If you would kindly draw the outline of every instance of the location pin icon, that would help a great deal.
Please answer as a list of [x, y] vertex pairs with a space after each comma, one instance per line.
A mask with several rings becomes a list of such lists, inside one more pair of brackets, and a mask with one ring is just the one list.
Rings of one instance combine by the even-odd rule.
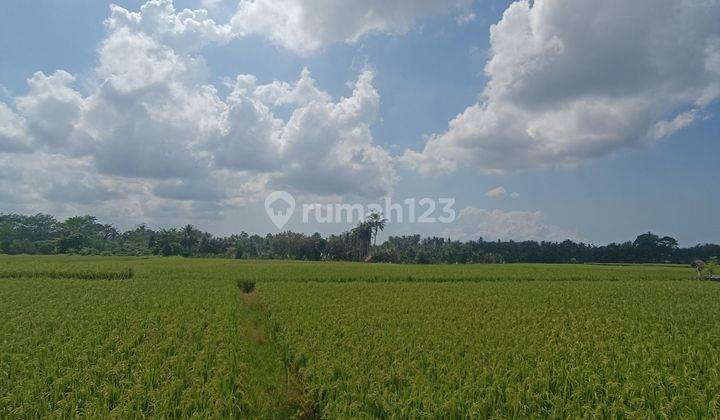
[[294, 197], [290, 193], [283, 191], [275, 191], [267, 196], [265, 202], [265, 209], [269, 217], [278, 229], [282, 229], [288, 222], [292, 216], [295, 210], [296, 204]]

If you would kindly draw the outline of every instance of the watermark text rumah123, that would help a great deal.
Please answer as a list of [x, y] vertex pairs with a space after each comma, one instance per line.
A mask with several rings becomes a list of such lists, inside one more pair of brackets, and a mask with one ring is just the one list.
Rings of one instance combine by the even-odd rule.
[[[381, 214], [389, 223], [441, 223], [446, 224], [454, 222], [457, 216], [454, 206], [456, 201], [454, 198], [423, 198], [419, 199], [409, 198], [399, 202], [394, 202], [389, 196], [380, 203], [363, 204], [357, 203], [316, 203], [302, 204], [302, 223], [357, 223], [364, 220], [373, 213]], [[296, 209], [296, 203], [294, 197], [289, 193], [282, 191], [275, 191], [266, 197], [265, 206], [268, 215], [275, 225], [280, 229], [291, 219]]]

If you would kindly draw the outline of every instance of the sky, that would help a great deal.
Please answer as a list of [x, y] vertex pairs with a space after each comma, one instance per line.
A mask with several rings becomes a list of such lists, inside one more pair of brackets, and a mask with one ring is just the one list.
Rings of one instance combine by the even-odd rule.
[[[356, 203], [453, 198], [457, 218], [450, 223], [391, 222], [383, 235], [418, 233], [459, 239], [576, 240], [601, 244], [629, 240], [646, 231], [676, 237], [682, 245], [720, 241], [720, 158], [720, 24], [719, 0], [549, 0], [523, 1], [469, 0], [368, 0], [360, 2], [320, 0], [162, 0], [139, 1], [39, 0], [31, 2], [9, 1], [0, 3], [0, 213], [51, 213], [60, 218], [87, 213], [126, 229], [144, 222], [156, 228], [192, 224], [216, 234], [278, 232], [265, 210], [265, 199], [272, 191], [288, 191], [301, 204]], [[283, 228], [308, 233], [338, 233], [349, 223], [305, 223], [298, 211]]]

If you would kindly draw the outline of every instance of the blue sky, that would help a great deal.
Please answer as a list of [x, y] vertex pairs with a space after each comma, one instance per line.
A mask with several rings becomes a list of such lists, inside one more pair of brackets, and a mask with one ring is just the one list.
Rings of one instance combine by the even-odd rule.
[[[411, 197], [455, 197], [457, 210], [469, 209], [454, 226], [390, 225], [389, 234], [414, 232], [472, 238], [558, 240], [565, 237], [598, 243], [629, 240], [648, 230], [677, 237], [683, 245], [720, 241], [719, 154], [720, 29], [716, 24], [720, 6], [689, 1], [686, 13], [672, 13], [678, 1], [641, 1], [631, 7], [618, 0], [594, 8], [591, 2], [541, 1], [515, 4], [509, 1], [367, 2], [348, 14], [320, 1], [284, 0], [286, 10], [302, 10], [321, 17], [317, 23], [300, 20], [296, 27], [282, 27], [274, 17], [273, 2], [202, 1], [174, 1], [174, 13], [167, 12], [167, 1], [155, 4], [169, 17], [188, 9], [209, 8], [208, 16], [192, 15], [193, 20], [214, 19], [210, 32], [164, 32], [151, 24], [131, 22], [145, 1], [116, 1], [123, 9], [109, 25], [110, 3], [91, 1], [4, 2], [0, 7], [0, 100], [8, 111], [0, 119], [0, 173], [0, 212], [50, 212], [61, 217], [88, 212], [126, 228], [143, 221], [159, 227], [189, 222], [216, 233], [275, 231], [264, 212], [263, 197], [275, 188], [291, 191], [301, 202], [376, 201], [387, 195], [398, 201]], [[314, 81], [311, 97], [297, 96], [272, 106], [250, 94], [234, 102], [228, 97], [247, 94], [235, 80], [238, 75], [253, 75], [256, 87], [279, 82], [296, 83], [305, 67]], [[211, 121], [188, 128], [149, 107], [175, 106], [185, 100], [188, 121]], [[334, 233], [346, 226], [305, 224], [295, 217], [287, 228], [308, 232]], [[356, 100], [357, 114], [343, 116], [342, 97]], [[137, 151], [160, 151], [145, 162], [128, 164]], [[153, 69], [169, 68], [150, 85], [154, 70], [134, 72], [149, 60]], [[206, 85], [218, 91], [211, 99], [194, 95]], [[134, 58], [138, 38], [154, 44]], [[43, 71], [36, 90], [29, 89], [28, 79]], [[178, 136], [154, 146], [153, 141], [167, 132]], [[486, 193], [502, 185], [507, 194], [492, 198]], [[346, 155], [348, 149], [363, 157], [361, 164]], [[447, 125], [461, 113], [465, 117], [451, 130]], [[74, 80], [52, 77], [60, 69]], [[490, 26], [499, 23], [496, 35], [490, 40]], [[654, 40], [641, 38], [636, 32], [654, 34]], [[180, 147], [187, 156], [163, 148]], [[664, 37], [674, 42], [658, 47]], [[217, 105], [217, 114], [203, 110]]]

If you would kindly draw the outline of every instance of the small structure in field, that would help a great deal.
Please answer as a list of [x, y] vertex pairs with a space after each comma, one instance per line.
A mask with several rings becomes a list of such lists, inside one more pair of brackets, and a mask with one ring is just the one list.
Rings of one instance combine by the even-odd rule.
[[692, 265], [697, 271], [697, 278], [701, 280], [720, 281], [720, 275], [716, 274], [718, 266], [718, 262], [717, 258], [713, 257], [708, 264], [703, 261], [698, 259], [693, 261]]
[[691, 266], [696, 269], [697, 273], [697, 277], [700, 279], [702, 276], [702, 272], [706, 265], [705, 262], [699, 259], [695, 259], [692, 263]]

